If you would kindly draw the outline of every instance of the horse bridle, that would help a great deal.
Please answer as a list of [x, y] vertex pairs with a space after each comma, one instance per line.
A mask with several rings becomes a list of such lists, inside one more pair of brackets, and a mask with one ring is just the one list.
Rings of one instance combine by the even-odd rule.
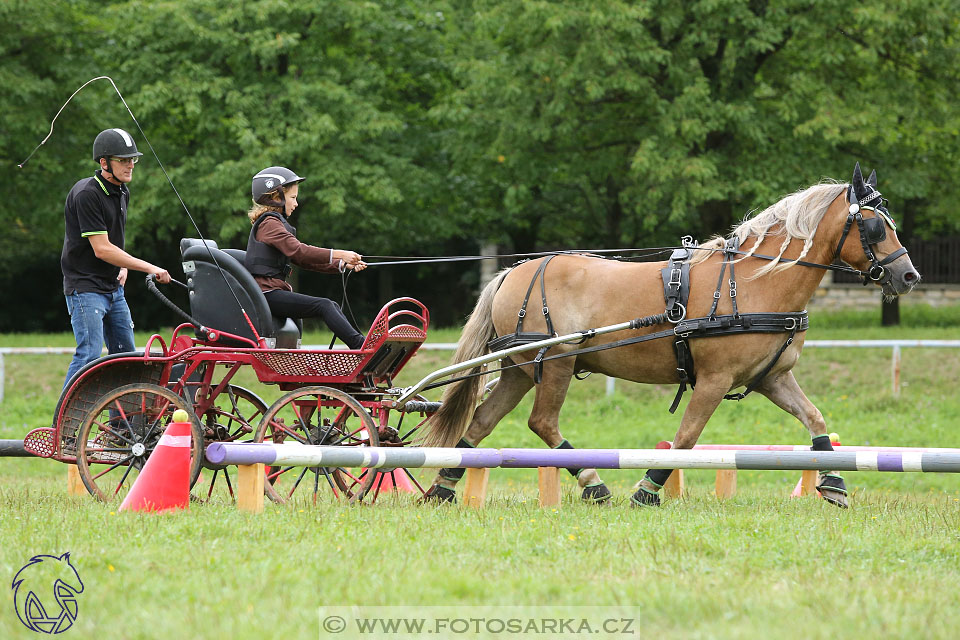
[[[867, 285], [867, 279], [883, 286], [891, 283], [893, 275], [885, 266], [902, 256], [908, 254], [906, 247], [901, 247], [881, 260], [878, 260], [871, 246], [882, 242], [886, 237], [886, 225], [895, 231], [897, 226], [885, 206], [886, 202], [875, 188], [868, 183], [866, 187], [871, 190], [862, 198], [857, 200], [852, 183], [848, 188], [846, 196], [849, 203], [849, 211], [844, 228], [831, 262], [836, 262], [839, 258], [842, 247], [854, 222], [856, 222], [859, 232], [861, 244], [865, 255], [870, 262], [870, 267], [866, 278], [861, 275], [862, 284]], [[875, 213], [876, 217], [864, 219], [861, 210], [869, 210]]]

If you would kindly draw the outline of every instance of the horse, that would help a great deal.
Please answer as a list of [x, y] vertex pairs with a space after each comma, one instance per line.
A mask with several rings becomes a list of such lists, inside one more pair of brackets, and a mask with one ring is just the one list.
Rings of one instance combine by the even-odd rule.
[[[462, 333], [452, 362], [456, 364], [490, 353], [489, 341], [511, 335], [516, 340], [572, 333], [641, 317], [634, 327], [616, 335], [585, 332], [582, 344], [562, 344], [538, 353], [536, 348], [501, 359], [500, 376], [481, 403], [485, 370], [479, 366], [445, 386], [440, 409], [425, 423], [421, 441], [426, 446], [476, 447], [534, 386], [537, 390], [527, 426], [551, 448], [573, 448], [559, 431], [559, 413], [573, 375], [589, 371], [639, 383], [691, 385], [693, 390], [672, 443], [674, 449], [692, 449], [723, 397], [739, 399], [745, 394], [728, 395], [740, 386], [756, 391], [802, 422], [809, 432], [813, 450], [832, 450], [824, 417], [804, 393], [791, 371], [800, 357], [806, 333], [806, 306], [829, 268], [853, 271], [879, 287], [887, 300], [910, 292], [921, 279], [896, 235], [896, 226], [876, 186], [876, 171], [865, 181], [857, 162], [850, 184], [827, 180], [791, 194], [734, 227], [730, 238], [715, 237], [703, 245], [690, 244], [688, 299], [683, 307], [673, 303], [666, 314], [652, 315], [665, 307], [667, 277], [660, 272], [677, 268], [680, 262], [626, 262], [579, 254], [561, 254], [525, 262], [499, 272], [482, 291]], [[630, 502], [636, 506], [660, 504], [658, 492], [673, 470], [650, 469], [636, 486]], [[586, 502], [604, 502], [612, 496], [595, 469], [572, 469]], [[464, 469], [440, 469], [424, 499], [451, 502]], [[779, 328], [766, 331], [688, 332], [684, 339], [680, 328], [743, 324], [749, 318], [780, 318]], [[840, 475], [821, 470], [817, 485], [822, 496], [835, 505], [847, 507], [847, 490]], [[540, 313], [525, 311], [538, 276], [544, 305]], [[655, 338], [657, 325], [666, 325], [670, 339]], [[688, 349], [686, 366], [677, 359], [682, 349]], [[838, 260], [849, 266], [830, 266]], [[729, 281], [722, 281], [729, 265]]]

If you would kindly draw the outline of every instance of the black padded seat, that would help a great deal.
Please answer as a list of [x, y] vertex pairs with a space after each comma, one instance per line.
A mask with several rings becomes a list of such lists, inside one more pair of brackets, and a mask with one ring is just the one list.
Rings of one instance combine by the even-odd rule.
[[[294, 349], [300, 346], [301, 330], [297, 323], [288, 318], [279, 318], [272, 315], [266, 300], [257, 283], [243, 264], [244, 251], [236, 249], [218, 249], [215, 241], [184, 238], [180, 243], [184, 272], [187, 277], [191, 315], [206, 327], [254, 340], [255, 338], [237, 304], [238, 299], [260, 336], [267, 338], [268, 345], [272, 348]], [[217, 343], [234, 346], [251, 346], [244, 342], [224, 338]]]

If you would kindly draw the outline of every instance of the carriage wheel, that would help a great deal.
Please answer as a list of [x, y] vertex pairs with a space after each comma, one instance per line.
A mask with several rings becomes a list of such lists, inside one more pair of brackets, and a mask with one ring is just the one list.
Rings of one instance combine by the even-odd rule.
[[[252, 441], [256, 427], [267, 410], [267, 404], [252, 391], [236, 385], [229, 385], [214, 400], [199, 418], [206, 443], [213, 442], [239, 442]], [[206, 471], [201, 478], [201, 483], [195, 489], [194, 499], [211, 500], [216, 488], [220, 494], [224, 491], [233, 499], [236, 475], [231, 479], [230, 467], [226, 465], [213, 465], [204, 459], [202, 464]]]
[[121, 500], [131, 487], [170, 421], [175, 410], [184, 409], [190, 417], [192, 440], [190, 466], [190, 481], [191, 487], [199, 475], [203, 456], [203, 441], [200, 425], [189, 405], [183, 398], [161, 386], [143, 383], [123, 386], [111, 391], [99, 399], [85, 417], [78, 431], [77, 463], [80, 476], [88, 491], [101, 501]]
[[[419, 431], [433, 414], [431, 413], [421, 417], [417, 414], [408, 414], [396, 412], [399, 417], [396, 426], [389, 425], [379, 431], [380, 447], [420, 446], [415, 442]], [[370, 491], [366, 493], [364, 500], [371, 503], [376, 502], [382, 492], [391, 493], [390, 487], [396, 486], [405, 480], [409, 481], [413, 491], [422, 497], [430, 487], [430, 482], [422, 483], [410, 469], [401, 468], [382, 471], [375, 469], [363, 473], [373, 473], [375, 477]], [[423, 395], [418, 395], [413, 398], [419, 401], [428, 401]]]
[[[337, 389], [325, 387], [305, 387], [288, 393], [277, 400], [266, 412], [255, 434], [254, 442], [296, 442], [313, 445], [319, 444], [339, 446], [379, 446], [377, 429], [370, 414], [350, 395]], [[265, 493], [273, 502], [284, 503], [297, 496], [308, 496], [315, 502], [319, 493], [329, 491], [352, 502], [360, 500], [373, 484], [375, 475], [358, 468], [330, 467], [266, 467]]]

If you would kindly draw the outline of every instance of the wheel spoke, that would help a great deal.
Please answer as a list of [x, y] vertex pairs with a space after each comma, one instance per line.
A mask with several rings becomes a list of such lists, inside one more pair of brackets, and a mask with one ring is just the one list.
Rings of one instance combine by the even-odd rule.
[[134, 456], [131, 455], [126, 458], [122, 460], [118, 461], [106, 469], [97, 474], [92, 476], [94, 480], [95, 480], [114, 470], [125, 463], [132, 459]]
[[213, 474], [211, 480], [208, 490], [207, 499], [209, 501], [211, 497], [216, 481], [217, 477], [221, 470], [219, 469], [215, 469]]
[[422, 494], [426, 492], [417, 480], [416, 478], [410, 470], [406, 468], [402, 468], [402, 469], [408, 477]]
[[223, 474], [228, 490], [228, 492], [231, 498], [234, 498], [234, 493], [230, 479], [230, 476], [227, 468], [222, 469]]
[[127, 469], [125, 471], [118, 484], [114, 493], [116, 495], [120, 490], [134, 466], [135, 465], [131, 464], [127, 465]]
[[308, 467], [303, 467], [301, 472], [297, 479], [294, 483], [292, 487], [289, 491], [287, 496], [288, 500], [292, 495], [310, 468]]
[[282, 475], [296, 468], [297, 467], [287, 467], [285, 468], [281, 468], [274, 473], [267, 475], [266, 479], [270, 481], [274, 481], [275, 480]]
[[[98, 421], [94, 424], [100, 429], [101, 433], [105, 432], [131, 445], [131, 446], [136, 443], [134, 441], [115, 431], [107, 424]], [[127, 428], [133, 438], [133, 432], [125, 418], [120, 418], [127, 424]]]
[[[160, 424], [170, 405], [170, 401], [165, 399], [165, 402], [161, 407], [154, 420], [152, 421], [148, 430], [144, 437], [144, 442], [149, 442], [157, 426]], [[146, 404], [144, 399], [144, 416], [146, 416]]]

